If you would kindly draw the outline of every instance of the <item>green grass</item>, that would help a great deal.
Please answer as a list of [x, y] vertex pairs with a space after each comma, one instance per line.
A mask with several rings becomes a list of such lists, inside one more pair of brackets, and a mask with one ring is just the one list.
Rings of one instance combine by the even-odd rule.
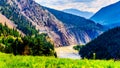
[[34, 56], [36, 57], [32, 56], [15, 56], [11, 54], [8, 54], [0, 53], [0, 68], [120, 68], [120, 61], [115, 61], [115, 62], [112, 60], [107, 60], [109, 61], [105, 60], [86, 60], [88, 59], [80, 60], [64, 59], [62, 59], [51, 57], [44, 57]]

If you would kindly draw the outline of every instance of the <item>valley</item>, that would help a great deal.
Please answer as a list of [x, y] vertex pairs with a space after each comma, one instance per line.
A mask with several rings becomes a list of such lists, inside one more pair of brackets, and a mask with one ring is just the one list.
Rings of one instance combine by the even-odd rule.
[[[50, 7], [44, 6], [34, 0], [0, 0], [0, 68], [120, 68], [120, 25], [120, 18], [119, 20], [120, 14], [119, 16], [120, 10], [118, 10], [118, 9], [120, 5], [120, 1], [119, 1], [113, 4], [111, 2], [110, 5], [102, 7], [98, 12], [95, 13], [93, 12], [99, 9], [95, 9], [99, 6], [93, 3], [97, 1], [95, 0], [90, 1], [92, 0], [78, 1], [74, 1], [70, 0], [70, 5], [72, 2], [79, 3], [83, 3], [87, 5], [85, 6], [90, 5], [87, 7], [82, 7], [78, 5], [72, 7], [78, 7], [74, 9], [73, 9], [62, 7], [67, 10], [60, 11]], [[58, 6], [56, 5], [67, 3], [67, 0], [65, 1], [58, 1], [61, 3], [56, 3], [57, 1], [52, 4]], [[87, 9], [87, 11], [81, 10], [80, 12], [78, 8], [83, 8]], [[96, 8], [92, 6], [94, 5], [97, 6]], [[101, 0], [104, 2], [106, 1]], [[88, 17], [93, 16], [90, 18]], [[45, 3], [48, 1], [44, 2]]]

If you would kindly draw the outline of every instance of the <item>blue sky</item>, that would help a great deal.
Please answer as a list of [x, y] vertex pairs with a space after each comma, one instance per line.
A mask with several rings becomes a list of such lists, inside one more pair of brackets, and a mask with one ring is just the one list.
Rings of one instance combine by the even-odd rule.
[[44, 6], [52, 8], [59, 10], [69, 9], [70, 8], [74, 8], [82, 11], [86, 11], [95, 13], [96, 12], [103, 7], [107, 6], [108, 5], [112, 4], [119, 1], [120, 0], [35, 0], [35, 1]]

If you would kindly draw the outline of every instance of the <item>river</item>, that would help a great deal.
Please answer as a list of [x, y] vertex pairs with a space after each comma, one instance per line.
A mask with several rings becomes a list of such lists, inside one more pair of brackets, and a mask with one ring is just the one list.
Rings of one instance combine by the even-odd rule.
[[55, 50], [57, 54], [58, 58], [65, 58], [76, 59], [80, 59], [81, 58], [79, 54], [78, 55], [78, 51], [74, 50], [73, 47], [74, 46], [63, 46], [65, 47], [61, 47], [55, 48]]

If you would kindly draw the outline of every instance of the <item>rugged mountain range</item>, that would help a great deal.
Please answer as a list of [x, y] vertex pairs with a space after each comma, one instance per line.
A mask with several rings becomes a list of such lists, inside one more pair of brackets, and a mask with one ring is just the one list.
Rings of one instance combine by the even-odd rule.
[[72, 8], [70, 9], [64, 9], [63, 12], [69, 13], [75, 15], [87, 18], [87, 19], [91, 17], [93, 14], [92, 12], [82, 11]]
[[120, 18], [119, 20], [120, 16], [120, 8], [119, 10], [120, 5], [120, 1], [118, 2], [108, 6], [104, 7], [97, 12], [96, 14], [91, 17], [91, 21], [92, 20], [98, 23], [112, 27], [119, 26], [120, 26]]
[[[8, 19], [15, 25], [16, 25], [16, 29], [17, 29], [21, 30], [24, 34], [28, 35], [32, 35], [38, 32], [40, 33], [44, 33], [48, 34], [48, 35], [53, 41], [55, 45], [56, 46], [60, 46], [71, 45], [80, 44], [88, 42], [92, 39], [99, 35], [101, 32], [100, 27], [101, 29], [100, 25], [97, 24], [90, 20], [87, 20], [81, 17], [76, 16], [68, 14], [62, 13], [57, 15], [50, 11], [44, 7], [35, 2], [36, 1], [30, 0], [0, 0], [0, 13]], [[56, 13], [59, 13], [59, 11], [56, 11]], [[69, 22], [66, 21], [68, 20]], [[60, 18], [61, 16], [61, 20]]]

